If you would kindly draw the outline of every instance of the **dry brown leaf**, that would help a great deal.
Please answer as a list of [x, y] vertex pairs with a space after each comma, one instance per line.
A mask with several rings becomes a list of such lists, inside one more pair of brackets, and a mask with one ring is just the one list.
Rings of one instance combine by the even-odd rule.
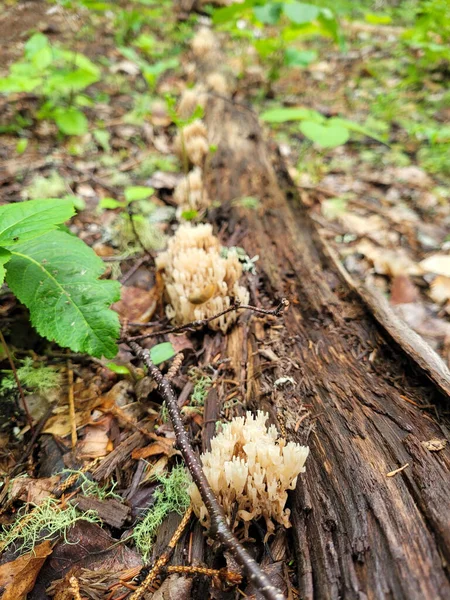
[[426, 449], [432, 452], [437, 452], [445, 448], [447, 444], [447, 440], [445, 439], [432, 439], [427, 441], [423, 441], [422, 444]]
[[11, 486], [11, 496], [29, 503], [37, 505], [50, 496], [59, 481], [59, 476], [52, 476], [52, 477], [36, 479], [26, 478], [19, 477], [13, 480]]
[[121, 291], [121, 299], [113, 305], [113, 309], [123, 318], [133, 322], [139, 322], [146, 323], [151, 319], [156, 309], [158, 299], [156, 290], [153, 288], [149, 291], [140, 288], [128, 286], [122, 286]]
[[376, 273], [384, 275], [396, 276], [397, 275], [421, 275], [423, 272], [420, 266], [411, 259], [401, 247], [395, 250], [386, 249], [378, 247], [366, 240], [362, 240], [355, 248], [357, 252], [365, 256], [369, 261], [373, 263]]
[[164, 440], [157, 441], [145, 447], [136, 449], [132, 453], [132, 458], [136, 460], [143, 458], [142, 459], [161, 454], [164, 454], [170, 457], [177, 453], [177, 451], [173, 449], [173, 447], [175, 440], [170, 440], [162, 439]]
[[77, 453], [80, 458], [96, 458], [106, 456], [113, 448], [113, 444], [108, 435], [110, 430], [113, 419], [112, 415], [108, 415], [98, 421], [85, 427], [84, 431], [85, 435], [83, 439], [78, 446]]
[[438, 254], [434, 254], [425, 259], [421, 261], [420, 266], [423, 270], [423, 271], [447, 277], [450, 277], [450, 255]]
[[439, 304], [443, 304], [449, 300], [450, 300], [450, 278], [442, 275], [438, 275], [431, 284], [429, 294], [433, 301]]
[[401, 304], [413, 302], [417, 301], [419, 297], [418, 289], [416, 287], [407, 275], [398, 275], [393, 278], [391, 289], [391, 304]]
[[0, 589], [4, 590], [1, 600], [24, 600], [29, 592], [33, 589], [37, 577], [45, 561], [47, 556], [52, 554], [51, 542], [47, 540], [35, 547], [33, 551], [0, 566]]

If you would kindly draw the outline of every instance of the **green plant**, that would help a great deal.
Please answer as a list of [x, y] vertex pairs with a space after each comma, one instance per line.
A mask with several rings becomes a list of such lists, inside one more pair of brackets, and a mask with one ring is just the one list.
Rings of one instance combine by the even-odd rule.
[[189, 506], [190, 502], [190, 497], [188, 491], [190, 481], [184, 466], [178, 465], [173, 468], [170, 473], [157, 476], [156, 479], [161, 485], [154, 493], [154, 505], [148, 510], [143, 519], [135, 528], [132, 536], [135, 542], [137, 549], [143, 557], [144, 561], [147, 561], [151, 550], [151, 546], [158, 529], [169, 513], [176, 512], [180, 515], [184, 513]]
[[343, 118], [335, 117], [328, 119], [315, 110], [304, 108], [275, 108], [262, 113], [261, 118], [268, 123], [282, 123], [290, 121], [300, 121], [299, 129], [304, 136], [322, 148], [333, 148], [346, 143], [349, 139], [352, 131], [372, 138], [382, 143], [386, 143], [378, 135], [367, 128], [355, 122]]
[[449, 67], [450, 59], [450, 14], [448, 0], [423, 0], [416, 6], [416, 17], [413, 27], [407, 30], [403, 35], [403, 39], [406, 46], [414, 55], [409, 65], [409, 81], [418, 83], [422, 81], [424, 71], [429, 71], [437, 69], [445, 62]]
[[[22, 366], [17, 369], [16, 373], [20, 382], [23, 386], [31, 391], [36, 391], [40, 393], [45, 393], [57, 387], [61, 384], [61, 374], [51, 368], [41, 364], [37, 367], [34, 366], [34, 362], [32, 358], [28, 357], [22, 361]], [[15, 379], [11, 370], [0, 371], [7, 374], [0, 383], [0, 395], [7, 390], [12, 390], [18, 388]]]
[[40, 107], [36, 115], [38, 119], [49, 119], [54, 121], [61, 132], [67, 135], [79, 135], [86, 132], [88, 124], [83, 109], [91, 104], [91, 100], [81, 92], [100, 79], [100, 69], [85, 56], [79, 53], [62, 49], [50, 43], [47, 37], [41, 33], [36, 33], [25, 44], [24, 58], [11, 66], [8, 76], [0, 79], [0, 93], [9, 94], [24, 92], [36, 94], [40, 100]]
[[50, 540], [57, 536], [63, 536], [66, 543], [69, 543], [66, 536], [69, 529], [79, 521], [83, 520], [92, 523], [98, 523], [100, 520], [95, 510], [89, 510], [85, 512], [79, 512], [74, 505], [68, 504], [62, 510], [58, 500], [52, 498], [48, 498], [29, 513], [19, 511], [18, 516], [11, 526], [3, 526], [0, 535], [0, 544], [4, 549], [12, 544], [18, 543], [17, 551], [23, 554], [32, 551], [37, 544], [45, 540]]
[[[330, 37], [343, 48], [344, 42], [336, 16], [330, 8], [317, 6], [313, 4], [295, 1], [277, 2], [269, 2], [261, 0], [246, 0], [241, 3], [235, 3], [227, 7], [218, 9], [213, 12], [213, 23], [229, 29], [242, 38], [242, 33], [236, 26], [237, 20], [244, 18], [259, 30], [257, 39], [246, 34], [247, 39], [251, 42], [258, 53], [262, 61], [268, 68], [268, 82], [276, 81], [280, 76], [282, 67], [293, 67], [304, 68], [317, 59], [317, 51], [305, 48], [299, 44], [299, 40], [304, 40], [316, 36]], [[273, 26], [280, 25], [274, 33]]]
[[6, 279], [7, 284], [20, 301], [29, 308], [31, 321], [39, 334], [75, 351], [86, 352], [96, 357], [105, 356], [111, 359], [117, 353], [116, 340], [119, 334], [119, 322], [117, 313], [109, 309], [110, 305], [119, 299], [119, 283], [99, 279], [104, 270], [103, 262], [84, 242], [62, 229], [62, 224], [74, 215], [74, 206], [69, 200], [43, 199], [0, 206], [0, 284]]

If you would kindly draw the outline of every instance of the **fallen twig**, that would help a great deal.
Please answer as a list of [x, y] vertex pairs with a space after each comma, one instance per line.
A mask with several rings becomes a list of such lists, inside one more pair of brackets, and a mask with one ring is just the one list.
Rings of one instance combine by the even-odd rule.
[[[209, 514], [211, 523], [210, 533], [216, 536], [224, 546], [228, 549], [235, 559], [242, 567], [247, 577], [254, 585], [266, 600], [285, 600], [284, 595], [273, 585], [260, 567], [231, 532], [226, 522], [225, 515], [212, 490], [189, 440], [183, 424], [176, 397], [170, 382], [152, 362], [149, 351], [144, 349], [134, 341], [130, 341], [129, 345], [135, 355], [143, 361], [148, 370], [148, 374], [156, 381], [161, 395], [165, 401], [175, 434], [177, 442], [189, 471], [198, 488]], [[140, 600], [141, 597], [134, 594], [130, 600]], [[279, 313], [285, 305], [282, 303]]]
[[[194, 329], [203, 327], [212, 321], [230, 312], [240, 310], [249, 310], [261, 314], [273, 316], [278, 316], [289, 307], [289, 302], [286, 298], [282, 298], [279, 304], [273, 309], [266, 309], [257, 307], [250, 305], [241, 304], [237, 301], [229, 307], [221, 312], [207, 318], [193, 321], [183, 325], [172, 327], [141, 335], [129, 337], [124, 337], [120, 342], [135, 342], [152, 337], [161, 335], [177, 333], [182, 331]], [[128, 322], [126, 327], [148, 327], [153, 325], [150, 323], [140, 323]]]

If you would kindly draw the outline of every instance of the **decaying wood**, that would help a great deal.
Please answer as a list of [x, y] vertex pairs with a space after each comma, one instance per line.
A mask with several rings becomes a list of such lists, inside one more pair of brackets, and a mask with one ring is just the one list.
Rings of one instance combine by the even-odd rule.
[[93, 497], [81, 496], [79, 494], [73, 502], [82, 511], [95, 510], [98, 514], [102, 521], [115, 528], [122, 528], [129, 517], [130, 517], [131, 511], [130, 507], [119, 501], [113, 498], [103, 500]]
[[[269, 407], [290, 439], [309, 444], [311, 451], [305, 476], [301, 476], [292, 499], [292, 534], [295, 544], [300, 598], [308, 599], [438, 599], [450, 597], [450, 583], [446, 565], [450, 560], [450, 462], [448, 449], [431, 453], [420, 442], [448, 436], [448, 418], [438, 413], [447, 398], [428, 377], [438, 380], [431, 364], [417, 364], [394, 343], [388, 332], [380, 327], [358, 295], [351, 290], [322, 246], [321, 240], [278, 159], [270, 156], [256, 118], [245, 107], [211, 97], [205, 114], [210, 144], [217, 146], [206, 167], [206, 185], [209, 197], [222, 203], [215, 221], [229, 224], [225, 236], [238, 240], [250, 256], [259, 255], [257, 266], [261, 286], [252, 286], [253, 301], [265, 306], [286, 295], [292, 302], [281, 329], [264, 327], [259, 317], [240, 324], [224, 342], [224, 359], [228, 355], [236, 379], [242, 382], [242, 396], [254, 407]], [[232, 200], [247, 196], [259, 197], [262, 207], [256, 211], [233, 208]], [[385, 475], [408, 462], [410, 466], [391, 478]], [[258, 352], [263, 347], [269, 347], [276, 361]], [[431, 403], [436, 405], [437, 415], [420, 408]], [[286, 376], [294, 380], [275, 387], [275, 380]], [[219, 390], [222, 401], [227, 388]]]

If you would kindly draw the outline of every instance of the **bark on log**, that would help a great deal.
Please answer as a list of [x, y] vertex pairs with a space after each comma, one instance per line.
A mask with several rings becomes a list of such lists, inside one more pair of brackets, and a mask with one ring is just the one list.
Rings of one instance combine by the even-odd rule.
[[[245, 383], [245, 397], [252, 407], [269, 407], [290, 439], [310, 445], [306, 476], [302, 476], [292, 498], [292, 532], [296, 550], [300, 597], [304, 599], [359, 599], [432, 600], [450, 598], [450, 585], [447, 565], [450, 560], [450, 468], [449, 448], [432, 453], [421, 444], [430, 439], [448, 437], [448, 418], [438, 413], [448, 398], [376, 321], [363, 302], [336, 269], [278, 159], [270, 156], [256, 117], [246, 107], [215, 97], [209, 101], [205, 116], [210, 143], [218, 146], [205, 168], [206, 189], [211, 198], [222, 203], [215, 219], [222, 231], [228, 227], [225, 237], [244, 247], [250, 256], [260, 255], [257, 265], [263, 287], [254, 285], [252, 300], [268, 307], [284, 295], [293, 302], [282, 328], [267, 328], [261, 319], [246, 316], [223, 342], [238, 379]], [[246, 196], [258, 197], [262, 204], [260, 210], [236, 209], [231, 201]], [[287, 374], [296, 383], [277, 390], [273, 381]], [[408, 462], [409, 466], [392, 478], [385, 475]], [[436, 414], [420, 407], [435, 404]], [[272, 360], [261, 351], [269, 346]]]

